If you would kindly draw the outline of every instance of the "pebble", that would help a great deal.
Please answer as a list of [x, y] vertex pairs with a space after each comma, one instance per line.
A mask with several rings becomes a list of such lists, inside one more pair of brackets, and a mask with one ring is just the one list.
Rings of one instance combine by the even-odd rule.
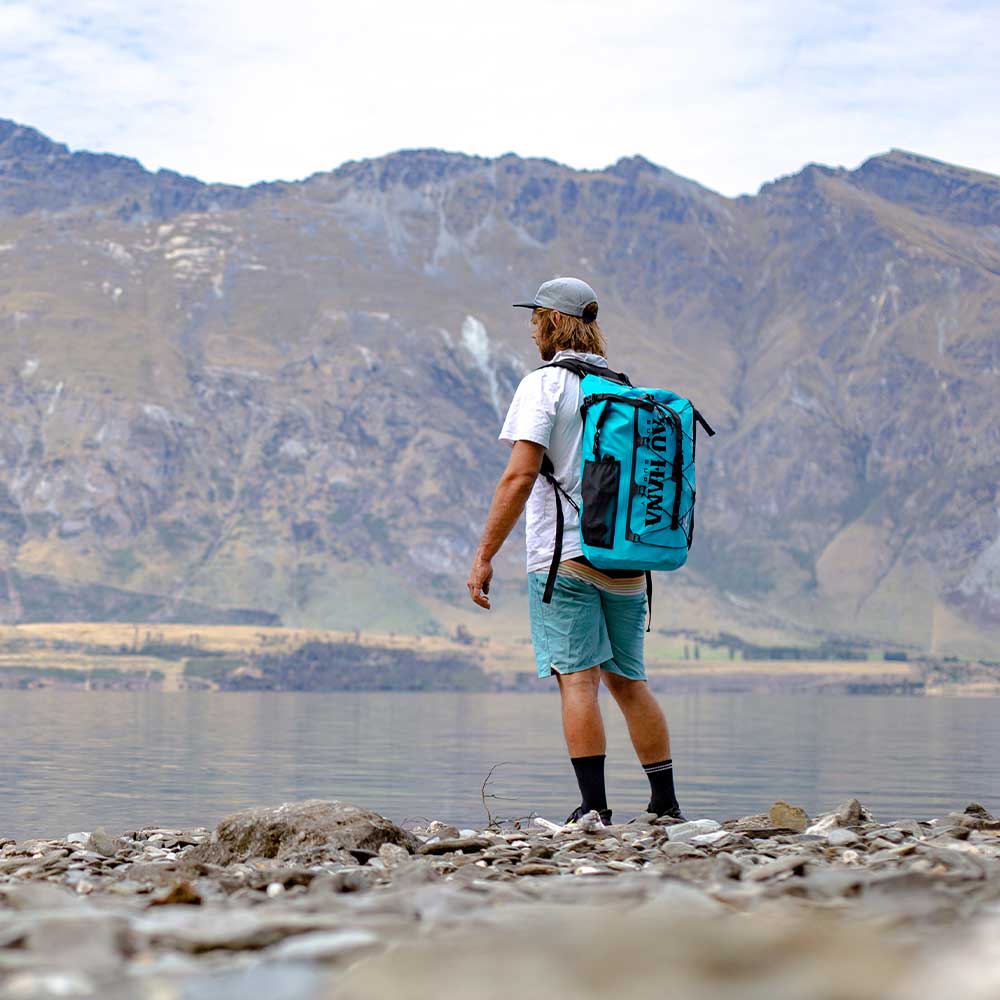
[[[791, 913], [802, 927], [835, 907], [839, 919], [892, 929], [907, 946], [923, 941], [928, 953], [948, 947], [948, 927], [959, 940], [993, 913], [1000, 895], [1000, 825], [982, 806], [926, 821], [877, 822], [858, 800], [848, 800], [795, 833], [794, 805], [719, 824], [710, 818], [662, 825], [645, 818], [608, 828], [590, 819], [568, 826], [537, 817], [530, 825], [479, 830], [436, 821], [399, 835], [379, 816], [381, 844], [355, 823], [350, 853], [332, 839], [327, 849], [297, 847], [293, 829], [279, 856], [212, 862], [211, 831], [155, 828], [112, 835], [100, 829], [60, 839], [0, 843], [0, 999], [54, 995], [73, 984], [76, 996], [208, 996], [219, 975], [288, 967], [345, 968], [405, 944], [433, 940], [459, 927], [506, 934], [534, 919], [552, 922], [592, 909], [613, 924], [624, 910], [657, 918], [663, 907], [709, 921], [755, 913], [760, 920], [736, 925], [729, 948], [751, 938], [760, 922]], [[788, 940], [767, 963], [777, 967], [799, 947]], [[827, 996], [824, 985], [810, 982], [800, 995]], [[690, 996], [715, 997], [708, 986]], [[161, 992], [142, 992], [148, 979]], [[315, 802], [302, 815], [316, 816]]]

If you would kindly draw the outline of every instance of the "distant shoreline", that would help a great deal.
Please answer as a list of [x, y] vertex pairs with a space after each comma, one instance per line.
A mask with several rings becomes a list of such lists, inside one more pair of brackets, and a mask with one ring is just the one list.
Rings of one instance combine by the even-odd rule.
[[[530, 647], [525, 641], [501, 642], [476, 639], [460, 631], [453, 637], [381, 635], [253, 626], [208, 626], [106, 623], [55, 623], [0, 627], [0, 690], [66, 689], [100, 691], [380, 691], [550, 692], [552, 684], [536, 679]], [[922, 657], [880, 660], [861, 658], [771, 659], [705, 658], [663, 659], [650, 650], [647, 657], [651, 688], [666, 695], [692, 692], [931, 695], [1000, 697], [1000, 664]]]

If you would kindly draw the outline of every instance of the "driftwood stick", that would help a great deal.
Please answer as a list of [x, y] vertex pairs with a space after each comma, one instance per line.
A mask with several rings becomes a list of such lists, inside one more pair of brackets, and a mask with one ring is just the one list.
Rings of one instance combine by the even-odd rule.
[[513, 762], [498, 762], [491, 767], [482, 784], [481, 793], [481, 797], [488, 821], [487, 826], [492, 828], [495, 824], [495, 820], [486, 802], [486, 798], [497, 799], [503, 798], [493, 793], [487, 794], [486, 788], [493, 776], [495, 771], [498, 767], [511, 765]]

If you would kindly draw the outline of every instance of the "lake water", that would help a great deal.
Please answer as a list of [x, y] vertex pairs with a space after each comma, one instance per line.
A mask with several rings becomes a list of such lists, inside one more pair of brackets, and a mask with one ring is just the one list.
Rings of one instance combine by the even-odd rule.
[[[579, 800], [562, 741], [557, 694], [357, 693], [353, 694], [153, 693], [0, 690], [0, 837], [53, 837], [102, 825], [112, 833], [145, 825], [212, 826], [225, 814], [246, 807], [314, 797], [343, 799], [374, 809], [398, 821], [439, 818], [466, 826], [486, 823], [480, 787], [491, 766], [501, 761], [489, 790], [505, 798], [488, 800], [494, 815], [510, 819], [535, 813], [561, 822]], [[902, 697], [694, 694], [660, 697], [670, 721], [680, 802], [688, 817], [726, 818], [765, 810], [779, 797], [816, 812], [831, 808], [847, 796], [857, 796], [881, 818], [930, 817], [976, 800], [1000, 813], [1000, 700]], [[634, 758], [620, 715], [610, 699], [603, 701], [608, 728], [608, 799], [619, 820], [643, 810], [649, 787]]]

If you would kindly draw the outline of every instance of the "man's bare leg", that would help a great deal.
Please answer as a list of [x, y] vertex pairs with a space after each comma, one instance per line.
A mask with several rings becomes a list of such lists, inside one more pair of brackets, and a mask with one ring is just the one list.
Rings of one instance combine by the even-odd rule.
[[632, 743], [641, 764], [646, 765], [669, 759], [671, 755], [668, 726], [662, 710], [645, 681], [631, 680], [607, 671], [602, 671], [604, 682], [614, 697], [625, 718]]
[[598, 698], [601, 669], [596, 667], [569, 674], [557, 674], [561, 697], [562, 717], [565, 740], [571, 758], [586, 757], [605, 754], [606, 748], [605, 733]]
[[651, 812], [682, 818], [674, 789], [673, 774], [668, 727], [663, 712], [645, 681], [630, 680], [619, 675], [602, 670], [604, 681], [624, 714], [635, 751], [650, 782], [651, 796], [648, 808]]
[[557, 675], [560, 688], [564, 735], [581, 794], [581, 805], [567, 820], [572, 821], [590, 810], [600, 811], [606, 823], [610, 818], [607, 809], [604, 771], [606, 742], [604, 728], [598, 698], [601, 670], [597, 667], [569, 674]]

